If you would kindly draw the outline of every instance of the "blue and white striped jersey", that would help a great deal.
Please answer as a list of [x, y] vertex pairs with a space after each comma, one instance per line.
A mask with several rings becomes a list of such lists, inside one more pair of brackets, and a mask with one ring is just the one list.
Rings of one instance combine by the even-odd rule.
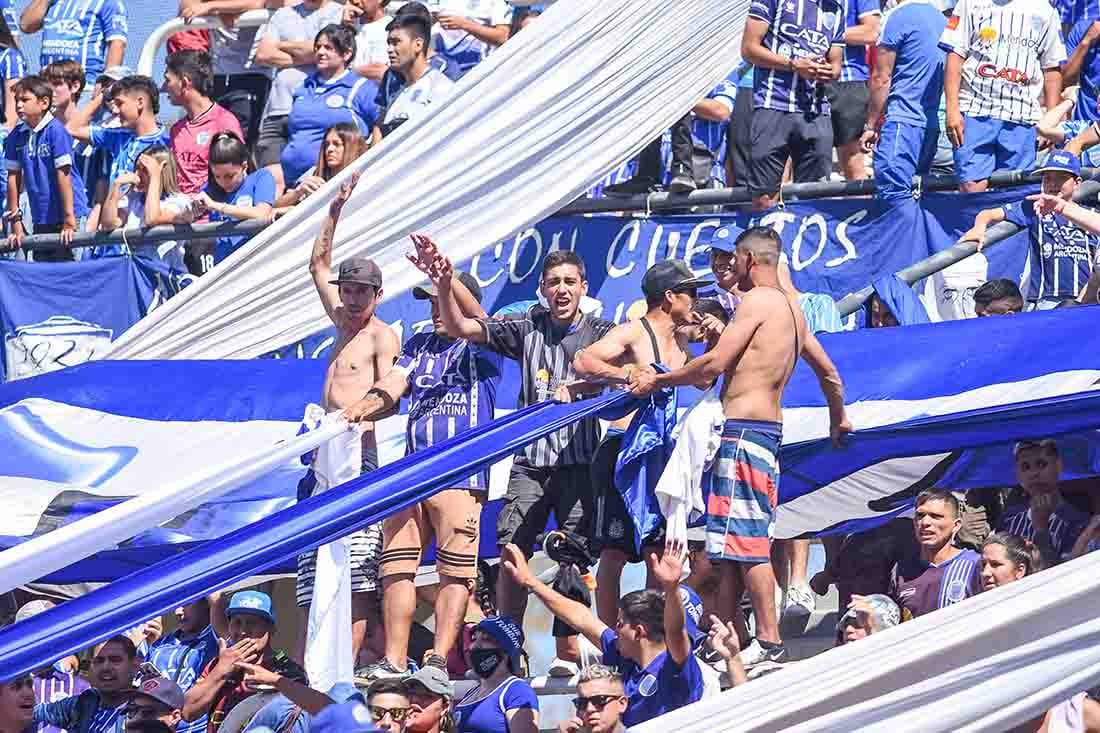
[[[469, 429], [488, 423], [494, 419], [496, 391], [503, 368], [501, 356], [487, 349], [464, 340], [454, 341], [442, 338], [431, 332], [417, 333], [406, 342], [394, 368], [405, 374], [408, 384], [409, 407], [406, 434], [406, 453], [410, 454], [437, 444]], [[484, 471], [460, 482], [453, 488], [488, 489], [488, 471]]]
[[[843, 46], [844, 17], [845, 6], [837, 0], [753, 0], [749, 13], [750, 17], [767, 23], [769, 27], [763, 38], [763, 45], [778, 55], [791, 59], [807, 57], [826, 58], [832, 46]], [[754, 107], [787, 112], [830, 113], [823, 84], [802, 79], [792, 71], [756, 68], [754, 72]]]
[[[218, 656], [219, 650], [218, 640], [212, 626], [208, 626], [194, 638], [182, 639], [177, 632], [163, 637], [154, 644], [147, 656], [147, 660], [155, 666], [163, 676], [174, 681], [185, 694], [192, 687], [210, 661]], [[181, 721], [177, 728], [178, 733], [204, 733], [207, 726], [207, 716], [203, 715], [190, 722]]]
[[128, 32], [127, 12], [123, 0], [59, 0], [50, 6], [45, 16], [43, 24], [40, 64], [43, 68], [50, 63], [66, 59], [73, 59], [80, 63], [85, 72], [87, 86], [91, 87], [96, 79], [105, 69], [108, 43], [117, 40], [127, 41]]
[[[846, 45], [843, 57], [839, 81], [865, 81], [869, 79], [869, 68], [867, 60], [868, 45]], [[845, 16], [845, 30], [859, 25], [862, 19], [869, 16], [879, 16], [881, 12], [878, 0], [845, 0], [846, 11]]]
[[1028, 229], [1031, 247], [1031, 280], [1027, 299], [1032, 302], [1045, 299], [1063, 299], [1076, 297], [1087, 284], [1100, 244], [1100, 239], [1057, 214], [1037, 216], [1031, 201], [1025, 200], [1003, 206], [1006, 220]]
[[959, 103], [960, 112], [969, 117], [988, 117], [1019, 124], [1034, 125], [1039, 119], [1044, 70], [1058, 68], [1067, 58], [1061, 35], [1059, 14], [1047, 0], [959, 0], [940, 40], [940, 48], [964, 58]]

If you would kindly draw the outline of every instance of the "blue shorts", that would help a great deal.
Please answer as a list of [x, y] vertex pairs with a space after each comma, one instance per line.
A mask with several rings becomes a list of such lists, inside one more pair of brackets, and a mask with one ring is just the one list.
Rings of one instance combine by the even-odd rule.
[[874, 156], [874, 169], [877, 198], [885, 200], [895, 200], [909, 198], [912, 194], [912, 178], [916, 175], [923, 175], [929, 172], [936, 153], [939, 131], [937, 127], [926, 127], [904, 122], [895, 122], [887, 120], [882, 127]]
[[1036, 156], [1036, 130], [1034, 126], [1008, 122], [988, 117], [964, 117], [963, 145], [954, 151], [956, 173], [960, 182], [984, 181], [996, 170], [1030, 169], [1034, 164]]

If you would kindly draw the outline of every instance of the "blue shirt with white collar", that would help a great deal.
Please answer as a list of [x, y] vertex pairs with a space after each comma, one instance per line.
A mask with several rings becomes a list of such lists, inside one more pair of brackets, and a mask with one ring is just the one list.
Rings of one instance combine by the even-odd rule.
[[354, 122], [364, 136], [369, 137], [378, 117], [375, 99], [378, 88], [375, 83], [350, 71], [346, 71], [333, 79], [325, 80], [317, 73], [310, 74], [294, 92], [292, 108], [288, 118], [288, 144], [282, 152], [281, 161], [288, 186], [298, 180], [317, 160], [325, 132], [329, 127], [342, 122]]
[[43, 23], [40, 62], [41, 67], [60, 60], [71, 59], [81, 64], [86, 76], [86, 85], [90, 88], [105, 69], [107, 52], [110, 43], [117, 40], [127, 41], [128, 25], [126, 7], [123, 0], [56, 0], [47, 10]]
[[24, 122], [20, 123], [4, 142], [6, 170], [22, 172], [23, 183], [28, 195], [33, 223], [39, 225], [60, 225], [64, 218], [56, 170], [69, 166], [72, 180], [74, 214], [77, 219], [87, 215], [88, 209], [83, 184], [73, 163], [73, 141], [62, 122], [48, 112], [33, 130]]

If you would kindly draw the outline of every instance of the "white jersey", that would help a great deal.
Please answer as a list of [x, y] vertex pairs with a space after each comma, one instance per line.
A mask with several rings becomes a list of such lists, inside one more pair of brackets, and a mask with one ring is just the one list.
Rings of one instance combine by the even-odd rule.
[[953, 52], [964, 58], [959, 103], [960, 111], [970, 117], [990, 117], [1009, 122], [1033, 125], [1040, 119], [1044, 69], [1057, 69], [1067, 58], [1060, 32], [1060, 22], [1057, 10], [1046, 0], [959, 0], [941, 38], [940, 45], [945, 51]]
[[449, 97], [455, 84], [441, 72], [433, 67], [411, 86], [404, 87], [387, 109], [383, 125], [392, 126], [423, 115], [432, 104], [437, 103]]

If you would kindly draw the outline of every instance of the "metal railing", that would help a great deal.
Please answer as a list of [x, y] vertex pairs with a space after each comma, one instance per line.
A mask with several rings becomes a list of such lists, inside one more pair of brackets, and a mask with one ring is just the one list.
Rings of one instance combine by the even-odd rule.
[[[189, 22], [176, 18], [156, 28], [144, 42], [135, 73], [152, 77], [156, 56], [160, 48], [175, 33], [188, 30], [212, 30], [224, 26], [218, 16], [196, 18]], [[234, 27], [239, 28], [259, 27], [267, 22], [271, 14], [268, 10], [253, 10], [242, 14], [235, 20]]]
[[[560, 210], [556, 215], [580, 215], [597, 213], [682, 211], [699, 206], [742, 205], [752, 201], [746, 188], [733, 188], [702, 190], [685, 195], [662, 193], [640, 196], [595, 199], [581, 198]], [[75, 235], [71, 246], [80, 247], [124, 243], [134, 247], [165, 241], [175, 241], [237, 235], [253, 235], [270, 226], [267, 222], [247, 221], [212, 224], [173, 225], [144, 228], [118, 229], [105, 232], [82, 232]], [[844, 197], [871, 196], [875, 191], [874, 180], [861, 181], [820, 182], [791, 184], [783, 188], [784, 202]], [[999, 171], [990, 178], [990, 188], [1003, 188], [1038, 182], [1039, 178], [1032, 173], [1021, 171]], [[956, 177], [928, 176], [916, 180], [923, 192], [957, 190], [958, 183]], [[24, 250], [60, 247], [59, 235], [30, 235], [24, 239]], [[1087, 178], [1100, 177], [1100, 169], [1088, 168], [1081, 174]]]

